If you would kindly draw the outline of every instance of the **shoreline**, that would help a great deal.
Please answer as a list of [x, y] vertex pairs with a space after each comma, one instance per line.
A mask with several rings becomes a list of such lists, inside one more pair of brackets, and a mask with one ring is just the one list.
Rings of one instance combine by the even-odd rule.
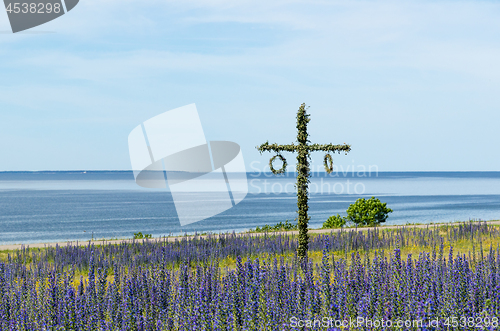
[[[21, 244], [12, 244], [0, 245], [0, 251], [14, 251], [23, 248], [38, 248], [59, 247], [71, 245], [74, 246], [86, 246], [90, 244], [99, 245], [116, 244], [151, 241], [154, 242], [164, 241], [171, 242], [184, 238], [205, 238], [210, 235], [187, 235], [185, 236], [178, 236], [143, 239], [108, 239], [81, 241], [75, 241], [53, 242], [43, 243]], [[376, 229], [395, 229], [403, 227], [424, 228], [431, 226], [456, 225], [462, 223], [466, 223], [471, 221], [462, 221], [458, 222], [451, 222], [420, 224], [392, 225], [384, 225], [376, 227], [360, 227], [342, 228], [320, 229], [311, 229], [307, 232], [310, 234], [320, 234], [343, 231], [364, 231]], [[258, 236], [280, 234], [299, 235], [297, 230], [291, 231], [256, 232], [246, 232], [236, 233], [237, 236]], [[473, 222], [486, 222], [492, 225], [496, 225], [500, 226], [500, 220], [492, 220], [488, 221], [480, 220], [470, 220]], [[219, 233], [209, 234], [212, 235], [219, 235]]]

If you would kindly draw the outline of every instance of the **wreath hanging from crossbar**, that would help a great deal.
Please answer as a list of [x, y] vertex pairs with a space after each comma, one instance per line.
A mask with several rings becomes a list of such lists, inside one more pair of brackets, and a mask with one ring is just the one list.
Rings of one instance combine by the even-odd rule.
[[[277, 154], [270, 159], [269, 163], [269, 167], [270, 169], [275, 175], [282, 174], [286, 171], [287, 163], [286, 159], [280, 154]], [[276, 158], [279, 158], [282, 162], [282, 167], [278, 170], [277, 170], [273, 167], [273, 163]]]
[[330, 154], [326, 154], [324, 158], [324, 164], [325, 170], [329, 175], [332, 171], [333, 173], [333, 159], [331, 155]]

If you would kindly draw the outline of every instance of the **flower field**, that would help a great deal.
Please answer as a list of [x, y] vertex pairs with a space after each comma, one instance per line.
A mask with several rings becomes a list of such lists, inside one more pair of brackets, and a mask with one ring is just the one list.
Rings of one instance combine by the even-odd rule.
[[[500, 229], [483, 222], [473, 222], [451, 227], [403, 228], [391, 230], [344, 231], [311, 237], [310, 255], [319, 257], [303, 263], [295, 258], [296, 237], [284, 235], [253, 236], [232, 234], [180, 239], [175, 242], [154, 241], [101, 245], [74, 246], [40, 249], [22, 249], [11, 253], [0, 265], [0, 330], [341, 330], [401, 329], [406, 330], [497, 329], [500, 315], [500, 249], [496, 246], [482, 247], [500, 240]], [[434, 325], [386, 326], [337, 324], [350, 318], [383, 321], [439, 321]], [[330, 325], [309, 325], [295, 321], [319, 321], [330, 317]], [[454, 246], [462, 246], [469, 242], [471, 249], [454, 253]], [[420, 252], [401, 256], [403, 251]]]

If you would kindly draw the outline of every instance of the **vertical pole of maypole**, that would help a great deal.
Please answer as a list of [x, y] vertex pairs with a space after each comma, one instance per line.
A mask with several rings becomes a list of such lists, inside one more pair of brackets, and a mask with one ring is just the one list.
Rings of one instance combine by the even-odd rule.
[[[315, 151], [336, 152], [340, 153], [342, 151], [347, 154], [351, 149], [351, 145], [315, 144], [309, 144], [307, 128], [307, 125], [310, 120], [309, 115], [306, 111], [306, 106], [304, 102], [300, 107], [297, 113], [297, 144], [280, 145], [275, 143], [271, 144], [267, 142], [256, 147], [261, 153], [265, 151], [274, 152], [277, 154], [269, 160], [269, 168], [275, 175], [285, 173], [287, 164], [285, 159], [280, 152], [297, 152], [297, 163], [296, 167], [297, 173], [297, 182], [296, 186], [297, 190], [298, 222], [299, 234], [297, 251], [297, 255], [301, 261], [307, 259], [308, 243], [309, 239], [308, 234], [308, 224], [309, 220], [308, 211], [308, 190], [310, 171], [309, 165], [310, 161], [310, 153]], [[330, 174], [333, 170], [333, 161], [330, 155], [326, 154], [324, 159], [325, 171]], [[273, 162], [278, 157], [283, 163], [281, 170], [275, 170], [273, 166]]]
[[308, 143], [307, 123], [310, 121], [309, 116], [306, 112], [306, 107], [304, 102], [300, 107], [297, 114], [297, 144], [298, 142], [297, 151], [297, 163], [296, 167], [297, 171], [297, 195], [298, 217], [298, 225], [299, 233], [297, 254], [300, 259], [306, 258], [308, 249], [308, 223], [309, 219], [308, 212], [308, 195], [309, 173], [309, 161], [310, 155]]

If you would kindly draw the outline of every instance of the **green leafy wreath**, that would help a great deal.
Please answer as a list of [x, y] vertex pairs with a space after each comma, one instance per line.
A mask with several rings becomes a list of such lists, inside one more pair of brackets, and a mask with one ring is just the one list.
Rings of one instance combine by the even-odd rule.
[[[272, 172], [276, 175], [278, 174], [282, 174], [286, 171], [287, 163], [286, 159], [280, 154], [278, 154], [276, 155], [270, 159], [269, 163], [269, 167]], [[274, 169], [273, 164], [274, 160], [278, 157], [282, 162], [282, 167], [278, 170]]]
[[324, 158], [324, 164], [325, 170], [329, 175], [332, 171], [333, 173], [333, 160], [331, 155], [330, 154], [326, 154]]

